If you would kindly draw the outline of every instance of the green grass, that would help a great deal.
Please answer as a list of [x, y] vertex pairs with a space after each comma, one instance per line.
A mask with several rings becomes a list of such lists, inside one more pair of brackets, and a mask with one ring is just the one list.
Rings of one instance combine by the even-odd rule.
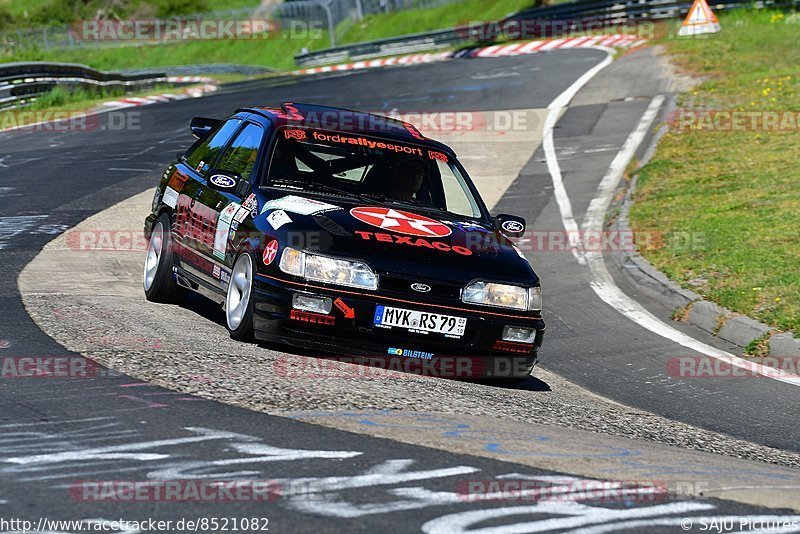
[[322, 39], [285, 39], [281, 38], [262, 40], [193, 41], [175, 44], [149, 45], [109, 48], [111, 47], [55, 51], [32, 50], [5, 57], [4, 61], [60, 61], [86, 64], [102, 70], [113, 70], [134, 68], [216, 63], [233, 63], [251, 65], [260, 65], [280, 69], [286, 69], [295, 67], [294, 56], [305, 46], [311, 50], [327, 47], [328, 41], [324, 35]]
[[[231, 63], [261, 65], [278, 69], [290, 69], [295, 67], [294, 56], [304, 48], [318, 50], [329, 46], [329, 34], [323, 31], [298, 36], [285, 33], [273, 39], [261, 40], [199, 41], [154, 46], [89, 48], [81, 50], [57, 50], [53, 51], [35, 50], [21, 51], [13, 55], [0, 56], [0, 61], [62, 61], [87, 64], [96, 68], [107, 70], [178, 65], [198, 63]], [[340, 44], [450, 27], [464, 21], [496, 19], [533, 4], [536, 0], [500, 0], [490, 3], [483, 0], [466, 0], [459, 3], [436, 8], [416, 9], [368, 17], [361, 23], [340, 25], [336, 32]], [[213, 6], [223, 0], [205, 0], [206, 4]], [[242, 2], [251, 0], [236, 0]]]
[[490, 2], [483, 0], [467, 0], [462, 2], [431, 8], [412, 9], [385, 14], [366, 16], [363, 21], [354, 24], [341, 36], [337, 35], [339, 44], [343, 44], [447, 28], [472, 21], [485, 21], [501, 19], [510, 14], [538, 3], [534, 0], [498, 0]]
[[[654, 247], [642, 251], [645, 257], [672, 279], [719, 304], [785, 330], [800, 331], [800, 179], [798, 131], [760, 131], [753, 129], [725, 131], [694, 128], [684, 131], [672, 130], [663, 138], [653, 159], [640, 172], [639, 184], [630, 218], [636, 231], [663, 230], [664, 238]], [[722, 32], [704, 39], [664, 40], [665, 47], [682, 69], [706, 79], [695, 90], [681, 96], [678, 107], [699, 110], [786, 111], [800, 112], [800, 20], [788, 25], [786, 16], [776, 12], [741, 10], [720, 16]]]
[[99, 13], [106, 12], [109, 18], [134, 19], [162, 18], [214, 11], [222, 11], [253, 7], [259, 4], [259, 0], [84, 0], [0, 0], [0, 30], [49, 26], [71, 23], [76, 20], [93, 19]]

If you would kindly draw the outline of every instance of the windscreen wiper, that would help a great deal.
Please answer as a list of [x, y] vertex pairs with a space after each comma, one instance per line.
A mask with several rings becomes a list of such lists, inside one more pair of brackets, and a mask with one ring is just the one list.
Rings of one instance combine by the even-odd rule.
[[279, 187], [284, 186], [297, 187], [303, 190], [316, 192], [329, 193], [342, 196], [355, 197], [357, 196], [350, 192], [331, 186], [317, 182], [311, 182], [296, 180], [277, 180], [270, 183], [266, 184], [267, 187], [271, 186], [275, 186]]

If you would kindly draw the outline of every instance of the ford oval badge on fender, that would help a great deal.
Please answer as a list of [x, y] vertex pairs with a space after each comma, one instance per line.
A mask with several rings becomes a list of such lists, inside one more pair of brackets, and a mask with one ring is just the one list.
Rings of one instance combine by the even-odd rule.
[[432, 288], [429, 285], [421, 283], [415, 283], [411, 285], [411, 289], [418, 292], [422, 293], [426, 293], [430, 292]]
[[221, 174], [217, 174], [209, 177], [209, 182], [213, 185], [219, 188], [225, 189], [229, 189], [235, 187], [236, 181], [232, 177]]

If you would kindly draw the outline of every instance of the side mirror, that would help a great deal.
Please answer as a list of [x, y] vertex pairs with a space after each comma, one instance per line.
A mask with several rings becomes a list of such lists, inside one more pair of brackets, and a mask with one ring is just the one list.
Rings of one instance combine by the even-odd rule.
[[526, 223], [525, 219], [517, 216], [504, 214], [500, 214], [495, 217], [495, 222], [497, 227], [501, 233], [508, 237], [517, 238], [521, 237], [524, 235], [526, 228]]
[[242, 180], [241, 176], [236, 173], [220, 170], [213, 170], [209, 172], [208, 185], [210, 188], [218, 191], [229, 193], [236, 193], [239, 185]]
[[192, 133], [197, 139], [204, 139], [212, 129], [218, 125], [221, 121], [217, 119], [201, 117], [194, 117], [190, 123], [190, 129]]

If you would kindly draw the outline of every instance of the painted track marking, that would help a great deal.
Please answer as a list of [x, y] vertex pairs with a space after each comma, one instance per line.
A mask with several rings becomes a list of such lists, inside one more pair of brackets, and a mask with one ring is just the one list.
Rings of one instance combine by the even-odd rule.
[[[660, 336], [700, 353], [768, 378], [800, 387], [800, 378], [777, 369], [752, 362], [704, 343], [680, 331], [657, 318], [639, 303], [625, 294], [616, 284], [606, 266], [601, 251], [584, 251], [580, 242], [580, 233], [572, 211], [572, 205], [565, 188], [553, 140], [553, 128], [568, 104], [582, 87], [613, 60], [611, 50], [600, 47], [592, 47], [605, 51], [607, 57], [577, 80], [548, 106], [549, 113], [546, 120], [543, 144], [547, 166], [550, 173], [563, 226], [570, 236], [570, 245], [572, 252], [579, 264], [589, 266], [592, 276], [590, 286], [600, 299], [625, 316], [644, 328]], [[589, 205], [583, 227], [584, 231], [601, 231], [605, 214], [615, 190], [636, 150], [642, 142], [655, 119], [664, 99], [663, 95], [657, 95], [651, 102], [636, 128], [631, 133], [624, 143], [598, 186], [598, 193]]]

